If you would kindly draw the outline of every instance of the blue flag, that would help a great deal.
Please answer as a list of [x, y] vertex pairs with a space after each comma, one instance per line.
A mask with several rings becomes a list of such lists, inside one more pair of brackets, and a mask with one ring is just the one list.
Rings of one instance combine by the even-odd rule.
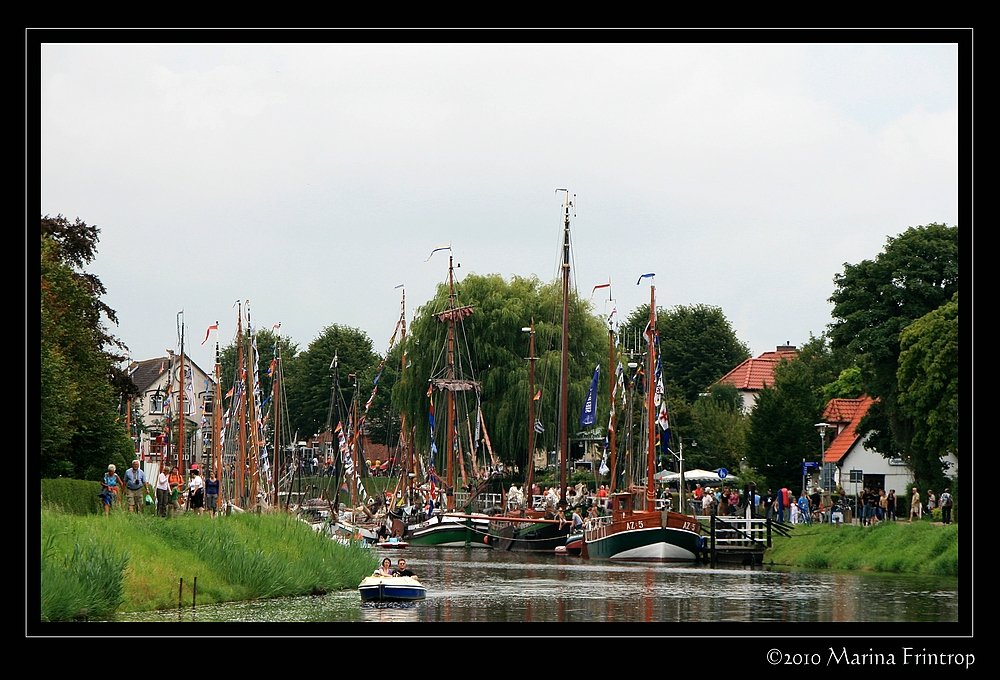
[[597, 394], [599, 378], [599, 363], [595, 368], [590, 389], [581, 414], [580, 421], [581, 427], [591, 426], [595, 423], [596, 415], [596, 410]]

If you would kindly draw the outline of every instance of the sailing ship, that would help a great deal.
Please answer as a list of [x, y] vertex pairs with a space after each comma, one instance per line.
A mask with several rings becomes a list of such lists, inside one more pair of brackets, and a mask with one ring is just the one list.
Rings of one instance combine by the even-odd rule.
[[[437, 321], [446, 324], [444, 362], [433, 369], [426, 395], [430, 401], [428, 413], [430, 437], [430, 455], [424, 474], [424, 491], [431, 502], [426, 512], [422, 510], [408, 516], [401, 538], [411, 545], [430, 545], [442, 547], [488, 547], [485, 538], [490, 520], [484, 512], [474, 511], [476, 496], [489, 485], [491, 473], [481, 474], [475, 456], [482, 443], [489, 449], [489, 442], [480, 402], [480, 384], [466, 367], [467, 350], [463, 353], [457, 345], [459, 340], [467, 337], [463, 329], [463, 321], [475, 313], [471, 305], [458, 306], [455, 286], [453, 254], [449, 246], [435, 249], [431, 254], [440, 250], [449, 250], [448, 297], [446, 309], [434, 315]], [[469, 492], [456, 493], [456, 487], [465, 487]], [[442, 440], [443, 448], [438, 446], [437, 438]], [[497, 463], [491, 451], [491, 463]]]
[[696, 561], [702, 548], [701, 526], [696, 517], [672, 511], [665, 507], [660, 511], [655, 508], [654, 480], [656, 439], [658, 428], [664, 448], [669, 436], [669, 425], [662, 376], [662, 363], [658, 354], [659, 340], [656, 329], [655, 286], [652, 282], [653, 274], [642, 274], [637, 282], [637, 286], [643, 279], [650, 278], [650, 309], [647, 329], [648, 353], [646, 396], [646, 427], [645, 484], [631, 483], [626, 490], [617, 491], [614, 486], [616, 475], [613, 462], [611, 471], [612, 491], [609, 496], [609, 514], [589, 519], [584, 529], [581, 553], [582, 557], [625, 561], [678, 562]]
[[[494, 549], [514, 551], [540, 551], [553, 552], [558, 548], [564, 548], [572, 524], [565, 519], [567, 501], [567, 458], [569, 451], [568, 430], [569, 312], [570, 248], [570, 215], [573, 204], [567, 189], [558, 189], [565, 192], [564, 205], [562, 260], [562, 326], [559, 407], [559, 500], [557, 506], [535, 509], [529, 499], [527, 506], [518, 511], [492, 516], [489, 523], [488, 543]], [[528, 477], [525, 494], [531, 500], [531, 475], [533, 467], [535, 425], [531, 422], [528, 429], [529, 444], [528, 465]], [[533, 344], [529, 361], [533, 361]], [[531, 335], [533, 341], [534, 333], [532, 324]]]

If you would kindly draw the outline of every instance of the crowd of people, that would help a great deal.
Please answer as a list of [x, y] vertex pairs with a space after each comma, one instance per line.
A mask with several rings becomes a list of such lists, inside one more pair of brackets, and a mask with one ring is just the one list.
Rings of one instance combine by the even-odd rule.
[[[124, 473], [124, 479], [118, 475], [115, 464], [110, 464], [101, 481], [102, 490], [100, 495], [105, 515], [109, 515], [115, 505], [125, 502], [129, 512], [140, 513], [148, 506], [160, 517], [167, 517], [185, 508], [201, 515], [206, 509], [211, 517], [215, 517], [218, 511], [219, 481], [214, 471], [210, 472], [207, 480], [203, 478], [197, 465], [193, 465], [186, 481], [178, 466], [160, 468], [154, 483], [147, 479], [140, 462], [137, 458]], [[120, 497], [123, 493], [124, 501]]]
[[[841, 488], [832, 493], [815, 488], [809, 493], [804, 489], [796, 496], [787, 486], [761, 494], [752, 482], [740, 489], [732, 484], [715, 488], [696, 484], [691, 494], [689, 511], [704, 515], [766, 517], [782, 523], [803, 524], [818, 522], [842, 523], [849, 512], [864, 526], [897, 520], [898, 500], [895, 489], [863, 488], [851, 502]], [[218, 512], [219, 482], [213, 470], [205, 480], [195, 463], [190, 470], [186, 481], [177, 466], [161, 469], [153, 487], [147, 479], [138, 460], [134, 460], [122, 479], [112, 463], [101, 480], [101, 498], [104, 511], [107, 516], [123, 494], [130, 512], [142, 512], [145, 505], [153, 506], [157, 515], [166, 517], [185, 508], [198, 514], [207, 511], [213, 518]], [[566, 507], [572, 514], [573, 527], [579, 528], [587, 521], [599, 516], [608, 503], [609, 490], [606, 484], [597, 485], [593, 492], [584, 481], [566, 488]], [[543, 510], [556, 517], [562, 496], [557, 486], [540, 487], [536, 482], [530, 490], [517, 483], [512, 483], [506, 494], [506, 512], [515, 512], [526, 509]], [[928, 488], [926, 502], [922, 501], [919, 488], [915, 485], [911, 491], [908, 521], [919, 520], [939, 507], [942, 523], [951, 524], [954, 499], [948, 487], [938, 496]], [[443, 507], [445, 488], [439, 487], [433, 490], [420, 488], [413, 491], [420, 510], [430, 519], [437, 508]], [[411, 507], [400, 491], [394, 496], [386, 490], [385, 507]], [[670, 508], [670, 492], [662, 487], [657, 494], [663, 506]], [[317, 461], [310, 461], [316, 468], [326, 472]]]

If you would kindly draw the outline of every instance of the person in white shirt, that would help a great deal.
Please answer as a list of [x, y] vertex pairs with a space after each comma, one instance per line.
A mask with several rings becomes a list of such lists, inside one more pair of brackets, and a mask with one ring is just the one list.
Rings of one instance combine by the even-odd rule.
[[192, 468], [191, 473], [191, 479], [188, 485], [189, 501], [189, 508], [195, 510], [198, 514], [202, 514], [204, 510], [204, 482], [198, 470]]
[[155, 490], [156, 496], [156, 511], [158, 516], [167, 517], [167, 510], [170, 500], [171, 490], [167, 468], [161, 466], [157, 479]]

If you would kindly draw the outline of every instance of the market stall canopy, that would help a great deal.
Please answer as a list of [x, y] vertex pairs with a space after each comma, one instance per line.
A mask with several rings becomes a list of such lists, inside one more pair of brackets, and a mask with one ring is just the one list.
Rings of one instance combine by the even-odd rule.
[[[720, 484], [738, 480], [732, 475], [727, 474], [725, 478], [719, 476], [717, 472], [708, 470], [698, 469], [693, 469], [684, 473], [685, 482]], [[680, 478], [680, 474], [676, 472], [660, 471], [654, 475], [654, 480], [662, 482], [678, 482]]]

